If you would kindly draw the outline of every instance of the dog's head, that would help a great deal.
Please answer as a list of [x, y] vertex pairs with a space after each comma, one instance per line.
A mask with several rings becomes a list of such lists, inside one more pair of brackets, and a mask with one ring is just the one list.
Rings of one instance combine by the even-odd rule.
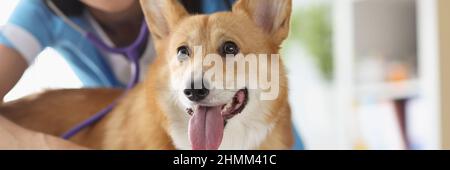
[[[286, 88], [284, 72], [280, 66], [278, 52], [280, 46], [284, 39], [288, 36], [291, 10], [291, 0], [239, 0], [234, 6], [232, 12], [223, 12], [210, 15], [190, 15], [177, 0], [141, 0], [159, 57], [164, 60], [164, 64], [168, 69], [167, 77], [177, 108], [171, 108], [167, 116], [169, 118], [171, 135], [177, 148], [185, 149], [255, 149], [265, 138], [273, 125], [270, 117], [277, 111], [273, 104], [280, 96], [280, 88]], [[283, 93], [282, 98], [287, 97]]]

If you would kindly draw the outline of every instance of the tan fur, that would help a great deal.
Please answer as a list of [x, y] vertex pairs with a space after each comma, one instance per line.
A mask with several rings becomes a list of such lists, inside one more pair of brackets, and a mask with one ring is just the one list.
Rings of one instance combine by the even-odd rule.
[[[289, 29], [290, 0], [279, 1], [289, 9], [279, 17], [284, 19], [275, 18], [272, 26], [265, 25], [263, 30], [258, 22], [254, 23], [257, 12], [252, 4], [261, 0], [243, 0], [237, 3], [232, 12], [224, 12], [209, 16], [203, 15], [189, 16], [175, 0], [142, 0], [141, 3], [145, 12], [147, 21], [152, 32], [158, 57], [150, 67], [147, 79], [126, 95], [112, 112], [97, 124], [84, 130], [71, 140], [86, 147], [101, 149], [176, 149], [171, 137], [169, 124], [173, 123], [168, 115], [169, 110], [177, 107], [172, 98], [174, 92], [170, 88], [170, 77], [176, 77], [186, 68], [170, 61], [177, 46], [185, 42], [205, 45], [205, 53], [216, 53], [217, 47], [222, 38], [235, 40], [240, 46], [243, 53], [262, 53], [277, 54], [281, 43], [287, 36]], [[55, 135], [60, 135], [71, 127], [105, 107], [121, 94], [121, 90], [107, 89], [81, 89], [79, 90], [62, 90], [50, 91], [32, 96], [13, 102], [4, 104], [0, 109], [0, 114], [17, 123], [27, 128]], [[279, 97], [275, 100], [261, 103], [270, 107], [270, 113], [266, 118], [267, 124], [274, 124], [273, 128], [261, 143], [258, 149], [289, 149], [293, 144], [290, 108], [288, 103], [287, 80], [283, 66], [280, 66], [282, 70], [280, 74], [281, 86]], [[162, 8], [151, 8], [156, 5], [162, 5]], [[191, 35], [187, 37], [182, 35]]]

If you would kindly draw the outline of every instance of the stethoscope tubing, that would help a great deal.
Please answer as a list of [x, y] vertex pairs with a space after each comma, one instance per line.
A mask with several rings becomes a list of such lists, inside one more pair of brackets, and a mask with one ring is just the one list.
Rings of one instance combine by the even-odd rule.
[[138, 38], [134, 42], [128, 46], [119, 48], [113, 47], [106, 44], [99, 38], [94, 34], [83, 29], [78, 25], [71, 21], [51, 0], [46, 0], [47, 4], [52, 11], [63, 20], [63, 22], [67, 24], [72, 28], [81, 34], [85, 37], [99, 49], [107, 52], [119, 54], [124, 55], [131, 64], [131, 75], [129, 82], [126, 87], [125, 93], [115, 101], [97, 113], [93, 116], [79, 124], [62, 135], [62, 139], [70, 139], [84, 129], [97, 122], [103, 118], [114, 109], [117, 104], [117, 101], [121, 98], [129, 91], [138, 84], [141, 70], [139, 61], [140, 59], [140, 49], [149, 37], [149, 33], [148, 28], [145, 22], [142, 23], [139, 34]]

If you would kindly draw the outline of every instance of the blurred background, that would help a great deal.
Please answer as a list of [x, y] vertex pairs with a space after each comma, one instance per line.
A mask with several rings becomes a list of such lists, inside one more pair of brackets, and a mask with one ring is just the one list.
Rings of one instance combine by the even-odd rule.
[[[290, 79], [290, 101], [293, 111], [293, 121], [306, 149], [378, 149], [387, 150], [416, 149], [450, 149], [450, 76], [445, 75], [450, 69], [446, 67], [450, 62], [450, 19], [450, 1], [446, 0], [294, 0], [291, 37], [284, 45], [283, 52]], [[52, 88], [80, 88], [81, 83], [58, 53], [51, 49], [47, 49], [38, 58], [12, 92], [7, 95], [6, 100], [10, 101], [31, 93]], [[17, 0], [0, 1], [0, 25], [4, 23], [17, 3]]]

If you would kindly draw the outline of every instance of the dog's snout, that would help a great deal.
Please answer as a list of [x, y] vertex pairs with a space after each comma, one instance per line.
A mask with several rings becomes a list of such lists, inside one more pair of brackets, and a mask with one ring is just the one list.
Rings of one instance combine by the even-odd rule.
[[185, 96], [190, 100], [194, 102], [198, 102], [204, 99], [208, 96], [210, 91], [202, 84], [202, 87], [200, 88], [195, 88], [194, 83], [192, 83], [190, 87], [190, 88], [185, 89], [184, 92]]
[[185, 89], [184, 92], [187, 98], [192, 101], [195, 102], [201, 101], [202, 100], [206, 98], [209, 93], [209, 90], [207, 89]]

